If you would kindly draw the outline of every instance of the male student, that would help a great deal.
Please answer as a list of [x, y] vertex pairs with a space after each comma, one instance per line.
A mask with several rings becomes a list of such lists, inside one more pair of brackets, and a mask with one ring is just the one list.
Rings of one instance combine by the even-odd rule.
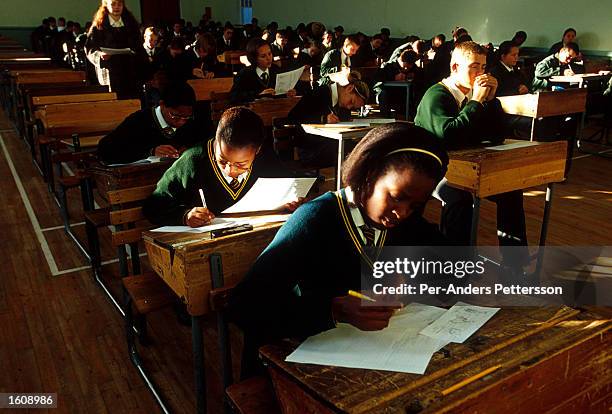
[[224, 27], [222, 36], [217, 39], [217, 53], [221, 54], [227, 51], [237, 50], [237, 46], [234, 37], [234, 27], [228, 24]]
[[576, 43], [570, 42], [561, 47], [558, 53], [552, 54], [541, 61], [536, 65], [533, 82], [533, 89], [535, 92], [548, 89], [550, 77], [561, 75], [572, 75], [578, 73], [584, 73], [584, 66], [573, 63], [580, 58], [580, 52], [579, 47]]
[[[143, 211], [148, 220], [156, 224], [165, 225], [187, 225], [193, 227], [203, 226], [223, 211], [240, 200], [260, 177], [287, 177], [287, 173], [276, 158], [271, 154], [262, 150], [265, 134], [263, 122], [259, 116], [245, 107], [233, 107], [224, 112], [219, 122], [215, 137], [202, 144], [188, 150], [167, 170], [158, 183], [156, 189], [143, 205]], [[297, 208], [297, 203], [290, 203], [284, 207], [291, 211]], [[202, 204], [202, 198], [199, 192], [200, 188], [205, 196], [206, 208]]]
[[195, 95], [193, 89], [183, 82], [169, 85], [163, 89], [159, 106], [152, 109], [143, 109], [128, 116], [117, 128], [102, 139], [98, 146], [98, 156], [104, 162], [109, 164], [134, 162], [152, 156], [178, 158], [186, 149], [203, 141], [205, 134], [205, 126], [193, 119], [193, 107], [195, 103]]
[[360, 44], [358, 37], [355, 35], [349, 35], [344, 39], [344, 43], [340, 49], [334, 49], [326, 53], [321, 64], [319, 84], [321, 86], [330, 84], [333, 81], [329, 78], [329, 74], [338, 72], [346, 68], [347, 71], [351, 66], [351, 57], [355, 55], [359, 50]]
[[[477, 145], [486, 140], [498, 142], [503, 138], [503, 113], [500, 103], [495, 97], [497, 82], [495, 78], [485, 72], [487, 51], [475, 42], [468, 41], [456, 45], [451, 56], [450, 75], [428, 89], [418, 107], [415, 124], [424, 128], [443, 141], [448, 149]], [[528, 261], [528, 255], [522, 195], [522, 191], [513, 191], [488, 198], [497, 203], [497, 218], [498, 236], [505, 265], [519, 271]], [[473, 199], [470, 193], [449, 186], [445, 178], [438, 186], [433, 194], [443, 202], [441, 229], [448, 239], [462, 245], [469, 245], [472, 220]], [[504, 246], [514, 247], [509, 249]]]
[[279, 30], [276, 34], [275, 41], [271, 44], [271, 48], [273, 57], [278, 58], [276, 57], [283, 58], [293, 58], [293, 51], [288, 44], [289, 40], [287, 36], [287, 32], [284, 30]]

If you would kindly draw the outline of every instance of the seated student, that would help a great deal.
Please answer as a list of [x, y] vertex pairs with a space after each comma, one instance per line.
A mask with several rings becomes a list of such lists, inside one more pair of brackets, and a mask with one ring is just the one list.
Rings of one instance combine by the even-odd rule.
[[369, 247], [424, 245], [444, 245], [444, 240], [435, 227], [422, 217], [422, 212], [436, 185], [446, 173], [448, 158], [440, 142], [422, 129], [405, 123], [394, 123], [375, 128], [362, 139], [348, 157], [343, 166], [343, 189], [336, 192], [329, 192], [301, 206], [291, 215], [270, 244], [258, 258], [246, 276], [233, 290], [229, 299], [228, 315], [245, 333], [242, 372], [243, 378], [262, 371], [257, 362], [257, 350], [261, 345], [287, 337], [303, 338], [334, 327], [337, 322], [349, 323], [362, 330], [379, 330], [385, 328], [394, 310], [390, 308], [375, 308], [361, 307], [361, 300], [347, 295], [348, 290], [361, 290], [361, 266], [375, 261]]
[[[248, 102], [264, 95], [275, 95], [276, 76], [279, 72], [277, 66], [273, 64], [273, 57], [270, 46], [264, 39], [255, 38], [247, 43], [246, 55], [250, 65], [242, 70], [235, 76], [230, 95], [230, 101], [235, 104]], [[287, 92], [287, 96], [295, 96], [295, 90], [293, 89]]]
[[576, 43], [570, 42], [561, 48], [558, 52], [547, 57], [541, 61], [536, 65], [532, 87], [535, 92], [549, 89], [549, 80], [551, 76], [565, 75], [568, 76], [578, 73], [584, 73], [584, 66], [572, 63], [580, 59], [580, 52], [579, 47]]
[[334, 32], [330, 30], [326, 30], [323, 34], [322, 39], [322, 53], [325, 54], [330, 51], [334, 49]]
[[[359, 73], [353, 71], [347, 75], [343, 86], [335, 82], [319, 87], [304, 95], [292, 110], [288, 113], [287, 119], [295, 124], [310, 123], [337, 123], [342, 120], [350, 120], [350, 111], [362, 107], [369, 98], [369, 89], [366, 83], [361, 81]], [[301, 162], [308, 166], [323, 166], [332, 165], [337, 157], [337, 143], [326, 138], [305, 134], [301, 126], [296, 142]], [[332, 75], [337, 77], [340, 75]]]
[[234, 38], [234, 27], [230, 24], [226, 24], [223, 30], [223, 34], [217, 39], [217, 51], [220, 55], [226, 51], [230, 51], [237, 50], [238, 48]]
[[565, 46], [570, 43], [576, 43], [575, 40], [577, 34], [575, 29], [569, 28], [564, 31], [561, 41], [556, 43], [551, 46], [548, 52], [548, 56], [558, 52]]
[[[495, 97], [497, 82], [495, 78], [483, 72], [486, 61], [486, 49], [474, 42], [463, 42], [455, 46], [451, 58], [451, 75], [428, 89], [418, 107], [414, 123], [428, 130], [441, 140], [447, 148], [459, 148], [479, 144], [485, 140], [499, 142], [504, 136], [503, 123], [504, 115], [499, 102]], [[502, 248], [504, 264], [518, 271], [528, 260], [528, 254], [522, 191], [513, 191], [488, 198], [497, 203], [497, 223], [499, 243]], [[441, 222], [441, 230], [449, 240], [465, 246], [469, 245], [473, 203], [472, 195], [468, 192], [451, 187], [444, 178], [433, 194], [443, 202]], [[503, 246], [523, 246], [522, 250], [517, 248], [504, 249]]]
[[191, 70], [192, 78], [211, 79], [215, 77], [228, 77], [232, 75], [231, 71], [227, 70], [217, 59], [217, 52], [215, 38], [209, 33], [202, 33], [197, 39], [192, 48], [186, 50], [185, 55], [186, 63]]
[[529, 88], [526, 86], [527, 82], [521, 72], [515, 68], [519, 57], [519, 47], [515, 45], [512, 41], [505, 41], [500, 44], [497, 52], [499, 59], [498, 63], [490, 70], [491, 75], [497, 79], [498, 84], [496, 96], [503, 96], [524, 94], [529, 93]]
[[517, 31], [514, 35], [511, 41], [514, 45], [520, 48], [522, 44], [526, 41], [527, 37], [527, 33], [524, 31]]
[[[217, 215], [240, 200], [260, 177], [288, 177], [287, 173], [275, 157], [262, 149], [265, 137], [263, 122], [259, 116], [245, 107], [232, 107], [224, 112], [219, 122], [215, 137], [202, 144], [189, 149], [167, 170], [158, 183], [156, 189], [143, 205], [143, 211], [148, 220], [158, 225], [185, 225], [196, 227], [205, 225]], [[202, 206], [199, 188], [204, 191], [207, 208]], [[297, 207], [297, 203], [290, 203], [285, 207], [291, 211]]]
[[373, 36], [370, 40], [365, 42], [360, 46], [358, 51], [355, 57], [356, 62], [360, 66], [366, 66], [377, 65], [377, 60], [380, 56], [379, 50], [383, 43], [382, 35], [378, 34]]
[[438, 82], [450, 75], [450, 71], [449, 71], [452, 52], [456, 44], [465, 39], [465, 36], [469, 36], [467, 29], [460, 27], [455, 27], [452, 33], [453, 39], [445, 42], [438, 49], [428, 68], [428, 73], [429, 83], [433, 84]]
[[358, 38], [354, 35], [350, 35], [345, 38], [343, 45], [340, 49], [334, 49], [326, 53], [321, 64], [319, 84], [320, 86], [327, 85], [332, 82], [329, 77], [329, 74], [338, 72], [346, 68], [347, 71], [351, 66], [351, 57], [355, 55], [358, 52], [360, 45]]
[[287, 36], [287, 32], [284, 30], [279, 30], [276, 34], [275, 41], [271, 44], [272, 52], [274, 58], [293, 58], [293, 50], [289, 46], [289, 40]]
[[154, 71], [164, 71], [168, 79], [172, 82], [183, 82], [192, 77], [192, 71], [188, 59], [186, 58], [185, 43], [183, 37], [173, 37], [166, 49], [160, 53], [157, 59], [153, 63], [153, 67]]
[[412, 50], [404, 50], [395, 62], [386, 65], [378, 70], [374, 78], [374, 85], [373, 90], [376, 94], [378, 103], [380, 104], [381, 112], [384, 116], [388, 116], [392, 107], [396, 108], [401, 114], [405, 112], [406, 90], [395, 88], [384, 88], [382, 83], [390, 81], [404, 81], [408, 79], [413, 79], [411, 87], [414, 101], [419, 102], [423, 92], [424, 82], [424, 74], [422, 69], [416, 66], [415, 62], [418, 58], [417, 54]]
[[177, 158], [187, 149], [202, 142], [206, 127], [193, 118], [193, 107], [196, 100], [194, 90], [185, 83], [174, 83], [163, 88], [159, 105], [152, 109], [142, 109], [130, 115], [114, 130], [107, 135], [98, 143], [98, 156], [100, 160], [108, 164], [121, 163], [128, 163], [147, 158], [152, 155], [162, 157]]
[[159, 37], [154, 27], [150, 26], [145, 29], [143, 37], [144, 38], [143, 47], [149, 63], [153, 62], [161, 52], [161, 50], [158, 46]]

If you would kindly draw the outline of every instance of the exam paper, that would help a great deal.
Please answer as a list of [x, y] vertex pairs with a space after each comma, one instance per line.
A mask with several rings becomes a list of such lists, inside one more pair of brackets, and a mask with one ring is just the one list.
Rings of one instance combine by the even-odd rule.
[[111, 55], [119, 55], [134, 54], [134, 52], [129, 48], [120, 48], [122, 49], [111, 48], [101, 47], [100, 50], [102, 52]]
[[259, 178], [245, 196], [235, 204], [221, 213], [242, 213], [249, 212], [278, 210], [288, 203], [296, 201], [300, 197], [305, 197], [316, 180], [315, 178]]
[[276, 76], [275, 92], [277, 95], [286, 93], [290, 90], [293, 89], [300, 78], [304, 70], [304, 66], [288, 72], [278, 73]]
[[257, 225], [286, 221], [290, 214], [279, 214], [277, 215], [268, 215], [250, 218], [214, 218], [210, 224], [200, 227], [178, 226], [164, 226], [150, 230], [154, 232], [185, 233], [202, 233], [222, 229], [236, 227], [244, 224]]
[[382, 370], [409, 373], [423, 374], [433, 354], [448, 342], [418, 334], [419, 331], [445, 313], [445, 309], [419, 304], [410, 304], [401, 310], [391, 318], [388, 328], [378, 331], [362, 331], [348, 324], [340, 324], [335, 328], [309, 338], [305, 341], [291, 354], [285, 359], [289, 362], [306, 363], [356, 368]]
[[148, 158], [139, 160], [132, 162], [128, 163], [124, 163], [104, 164], [110, 167], [126, 166], [131, 165], [136, 165], [145, 164], [156, 163], [161, 161], [161, 157], [157, 156], [149, 156]]
[[458, 302], [441, 316], [440, 318], [420, 331], [420, 334], [442, 341], [458, 343], [462, 343], [486, 323], [500, 308], [486, 307], [471, 305], [462, 302]]
[[539, 144], [536, 142], [526, 141], [522, 141], [520, 142], [516, 142], [507, 144], [503, 144], [495, 146], [485, 147], [487, 149], [499, 151], [507, 150], [526, 147], [533, 146]]

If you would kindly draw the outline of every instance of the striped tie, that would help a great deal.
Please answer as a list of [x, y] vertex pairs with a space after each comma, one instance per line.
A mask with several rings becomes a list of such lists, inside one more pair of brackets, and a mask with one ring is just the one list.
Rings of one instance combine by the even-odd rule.
[[363, 234], [366, 241], [365, 245], [368, 246], [374, 246], [375, 236], [375, 231], [373, 228], [366, 224], [362, 225], [360, 228]]
[[233, 178], [231, 182], [229, 184], [230, 188], [235, 192], [239, 189], [240, 185], [240, 181], [236, 178]]

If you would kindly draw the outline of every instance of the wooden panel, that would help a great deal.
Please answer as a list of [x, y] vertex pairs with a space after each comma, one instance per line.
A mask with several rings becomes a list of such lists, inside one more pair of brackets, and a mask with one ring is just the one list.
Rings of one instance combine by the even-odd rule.
[[[98, 147], [99, 142], [105, 135], [94, 135], [96, 136], [91, 136], [79, 137], [79, 146], [83, 149]], [[60, 142], [69, 147], [74, 147], [74, 143], [72, 139], [62, 139]], [[60, 135], [62, 134], [57, 134]]]
[[295, 97], [291, 98], [287, 97], [288, 98], [268, 99], [261, 99], [249, 104], [249, 108], [258, 114], [262, 119], [265, 126], [272, 126], [272, 122], [274, 118], [282, 118], [287, 117], [288, 114], [299, 101], [302, 97]]
[[142, 227], [131, 229], [125, 230], [115, 231], [111, 234], [112, 244], [115, 248], [123, 245], [134, 243], [138, 243], [141, 239], [143, 230], [144, 231], [148, 230], [152, 227], [150, 226], [146, 227]]
[[196, 95], [196, 101], [211, 101], [211, 93], [215, 92], [216, 93], [228, 92], [231, 90], [233, 83], [233, 78], [229, 77], [225, 78], [201, 79], [188, 80], [188, 84], [192, 87]]
[[107, 92], [105, 93], [94, 93], [61, 95], [39, 96], [33, 96], [32, 101], [33, 105], [61, 104], [66, 103], [88, 102], [99, 101], [109, 101], [118, 99], [115, 92]]
[[531, 117], [546, 117], [584, 112], [586, 104], [587, 90], [582, 89], [572, 89], [561, 91], [550, 91], [540, 92], [536, 94], [529, 94], [498, 97], [504, 111], [509, 114]]
[[52, 70], [54, 71], [34, 72], [28, 72], [19, 74], [16, 79], [18, 84], [27, 83], [55, 83], [66, 82], [85, 83], [86, 79], [86, 75], [85, 72], [79, 71], [64, 71]]
[[144, 215], [142, 211], [142, 207], [134, 207], [110, 212], [110, 224], [117, 225], [123, 224], [140, 221], [145, 219]]
[[[483, 197], [515, 190], [520, 190], [535, 186], [563, 180], [566, 158], [567, 144], [564, 140], [546, 143], [538, 143], [530, 146], [499, 151], [482, 148], [474, 148], [449, 152], [450, 161], [446, 177], [451, 185], [469, 191], [479, 197]], [[510, 140], [504, 142], [508, 144], [522, 141]]]
[[140, 110], [140, 101], [136, 99], [122, 100], [91, 102], [49, 105], [45, 106], [41, 117], [45, 128], [64, 127], [72, 127], [76, 128], [90, 126], [94, 123], [104, 128], [99, 130], [112, 130], [130, 114]]
[[147, 198], [155, 189], [156, 185], [145, 185], [145, 186], [130, 188], [115, 190], [108, 192], [108, 199], [111, 204], [120, 204], [143, 200]]

